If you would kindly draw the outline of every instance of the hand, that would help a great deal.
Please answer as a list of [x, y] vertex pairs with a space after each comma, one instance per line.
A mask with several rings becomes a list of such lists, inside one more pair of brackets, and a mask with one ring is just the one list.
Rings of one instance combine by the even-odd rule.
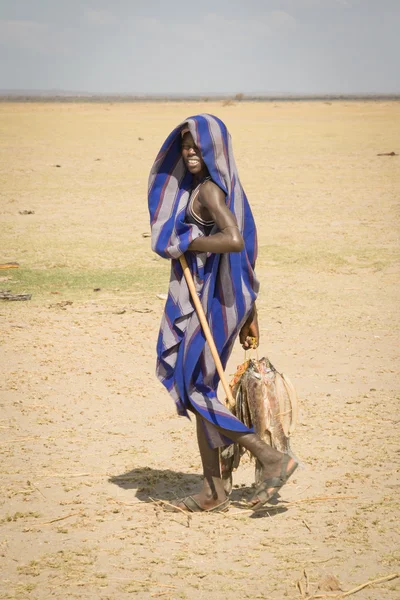
[[257, 312], [255, 305], [254, 305], [253, 309], [245, 323], [242, 328], [239, 334], [239, 339], [242, 346], [245, 350], [257, 348], [259, 344], [259, 332]]

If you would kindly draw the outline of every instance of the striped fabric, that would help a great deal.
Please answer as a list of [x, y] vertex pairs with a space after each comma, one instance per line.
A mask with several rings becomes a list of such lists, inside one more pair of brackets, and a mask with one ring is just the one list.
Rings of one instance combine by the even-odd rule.
[[[250, 431], [218, 400], [216, 394], [219, 378], [210, 351], [191, 301], [188, 289], [178, 257], [184, 252], [188, 262], [224, 368], [237, 336], [250, 311], [258, 293], [259, 285], [254, 272], [257, 249], [256, 229], [250, 208], [239, 179], [233, 155], [230, 136], [224, 124], [215, 116], [203, 114], [188, 118], [174, 129], [163, 144], [150, 173], [149, 182], [149, 209], [151, 221], [152, 249], [162, 257], [171, 259], [171, 275], [168, 295], [157, 344], [157, 375], [176, 402], [178, 414], [188, 416], [188, 410], [194, 409], [203, 417], [210, 447], [224, 446], [228, 440], [219, 434], [214, 425], [245, 434]], [[245, 242], [245, 249], [240, 253], [214, 254], [188, 252], [187, 249], [192, 240], [205, 234], [201, 227], [185, 221], [186, 211], [192, 187], [192, 176], [186, 168], [181, 155], [181, 131], [184, 126], [188, 127], [208, 169], [211, 179], [226, 193], [226, 204], [235, 215]], [[216, 225], [210, 234], [218, 232]]]

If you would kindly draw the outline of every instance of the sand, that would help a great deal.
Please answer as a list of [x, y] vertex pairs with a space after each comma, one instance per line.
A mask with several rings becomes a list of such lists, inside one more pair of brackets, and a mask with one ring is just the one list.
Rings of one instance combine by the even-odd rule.
[[[236, 600], [241, 598], [279, 600], [337, 596], [366, 582], [399, 574], [399, 362], [399, 211], [400, 156], [376, 156], [393, 151], [400, 155], [400, 102], [338, 102], [222, 103], [76, 104], [0, 104], [1, 263], [17, 261], [20, 268], [0, 270], [0, 288], [33, 295], [27, 302], [0, 301], [1, 353], [0, 434], [1, 487], [0, 514], [0, 599], [107, 600], [137, 598]], [[300, 420], [291, 445], [304, 464], [282, 490], [277, 504], [256, 516], [244, 506], [252, 490], [254, 465], [245, 459], [236, 473], [229, 513], [188, 515], [165, 513], [156, 500], [170, 500], [197, 490], [202, 476], [193, 423], [176, 415], [173, 402], [155, 377], [155, 346], [168, 279], [168, 264], [150, 251], [146, 190], [148, 171], [163, 140], [179, 121], [198, 112], [211, 112], [224, 120], [231, 132], [238, 169], [258, 224], [260, 297], [258, 304], [262, 337], [260, 351], [293, 380], [300, 399]], [[353, 595], [361, 600], [394, 600], [400, 596], [398, 577], [366, 587]], [[227, 367], [228, 378], [245, 356], [238, 344]]]

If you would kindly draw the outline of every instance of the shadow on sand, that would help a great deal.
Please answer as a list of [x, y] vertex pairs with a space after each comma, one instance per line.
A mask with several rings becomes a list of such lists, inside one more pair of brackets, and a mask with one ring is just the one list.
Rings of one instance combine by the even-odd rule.
[[[141, 467], [109, 478], [109, 482], [114, 484], [123, 489], [136, 489], [136, 498], [143, 502], [151, 502], [155, 500], [163, 500], [167, 502], [171, 502], [188, 495], [195, 493], [200, 489], [202, 482], [202, 476], [167, 470], [154, 469], [147, 467]], [[250, 487], [242, 487], [238, 488], [234, 488], [230, 496], [231, 504], [231, 508], [240, 509], [244, 509], [246, 500], [248, 500], [254, 492], [254, 489]], [[251, 518], [257, 518], [270, 517], [288, 510], [285, 506], [279, 503], [279, 495], [260, 511], [253, 513], [248, 513]]]

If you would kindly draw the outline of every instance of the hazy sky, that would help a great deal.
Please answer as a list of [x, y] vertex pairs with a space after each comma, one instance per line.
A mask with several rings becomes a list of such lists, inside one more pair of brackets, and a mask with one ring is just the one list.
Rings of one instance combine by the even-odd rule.
[[400, 93], [400, 0], [71, 0], [0, 0], [0, 89], [56, 89], [109, 93], [170, 93], [187, 94], [280, 92], [301, 93]]

